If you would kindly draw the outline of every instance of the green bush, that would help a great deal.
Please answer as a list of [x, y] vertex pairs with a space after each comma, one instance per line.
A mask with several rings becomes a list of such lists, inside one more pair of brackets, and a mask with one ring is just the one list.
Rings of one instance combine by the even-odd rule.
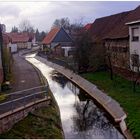
[[0, 102], [5, 100], [7, 97], [7, 95], [5, 94], [0, 94]]
[[2, 91], [5, 91], [10, 89], [10, 85], [6, 83], [4, 83], [1, 85]]

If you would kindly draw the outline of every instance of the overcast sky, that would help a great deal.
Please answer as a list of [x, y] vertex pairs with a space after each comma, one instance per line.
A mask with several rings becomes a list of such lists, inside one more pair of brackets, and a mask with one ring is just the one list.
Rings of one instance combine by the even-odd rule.
[[136, 2], [126, 2], [128, 1], [122, 2], [106, 2], [96, 1], [98, 2], [90, 1], [76, 1], [78, 2], [72, 1], [54, 1], [50, 2], [50, 1], [45, 2], [41, 1], [43, 2], [0, 2], [0, 22], [5, 24], [6, 26], [7, 31], [11, 31], [11, 29], [14, 25], [18, 27], [19, 23], [23, 20], [26, 19], [30, 20], [30, 21], [34, 27], [39, 29], [40, 31], [44, 30], [45, 31], [49, 31], [55, 19], [58, 19], [64, 17], [68, 17], [72, 23], [82, 19], [84, 23], [93, 22], [97, 18], [114, 14], [121, 12], [135, 9], [136, 7], [140, 5], [140, 1]]

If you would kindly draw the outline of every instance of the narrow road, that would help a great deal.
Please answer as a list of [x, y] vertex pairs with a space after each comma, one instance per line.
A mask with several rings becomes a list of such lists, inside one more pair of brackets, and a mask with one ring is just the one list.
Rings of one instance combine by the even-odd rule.
[[[13, 70], [14, 80], [12, 84], [12, 89], [8, 92], [8, 96], [5, 102], [9, 102], [7, 103], [0, 104], [0, 114], [4, 113], [11, 110], [22, 106], [31, 102], [32, 101], [36, 100], [39, 98], [44, 98], [44, 94], [43, 93], [35, 96], [33, 95], [36, 93], [44, 91], [46, 91], [46, 87], [42, 87], [41, 82], [39, 76], [37, 72], [32, 65], [28, 62], [22, 57], [17, 53], [13, 55], [14, 61], [13, 66]], [[24, 99], [21, 97], [29, 96], [27, 95], [31, 95], [31, 96], [25, 99]], [[11, 101], [16, 99], [18, 100], [12, 103]], [[20, 100], [17, 99], [21, 98]], [[38, 87], [40, 88], [35, 88]], [[30, 89], [32, 90], [27, 90]]]
[[14, 81], [12, 85], [13, 89], [10, 91], [13, 92], [18, 91], [31, 88], [34, 87], [41, 86], [41, 84], [40, 80], [36, 71], [31, 64], [28, 63], [25, 59], [21, 57], [17, 54], [15, 54], [13, 55], [14, 59], [14, 63], [13, 70], [14, 77]]

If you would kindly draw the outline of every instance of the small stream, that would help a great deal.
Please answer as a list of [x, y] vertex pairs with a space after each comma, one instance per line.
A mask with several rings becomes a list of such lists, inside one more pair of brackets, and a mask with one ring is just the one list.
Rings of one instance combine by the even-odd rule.
[[34, 58], [34, 55], [29, 55], [25, 58], [38, 68], [47, 79], [51, 90], [58, 104], [60, 110], [61, 118], [62, 125], [65, 137], [65, 138], [72, 139], [113, 139], [111, 138], [117, 139], [121, 139], [125, 137], [113, 126], [113, 125], [106, 116], [106, 111], [105, 113], [102, 109], [98, 108], [94, 101], [86, 92], [82, 90], [61, 74], [55, 71], [55, 70], [43, 63]]

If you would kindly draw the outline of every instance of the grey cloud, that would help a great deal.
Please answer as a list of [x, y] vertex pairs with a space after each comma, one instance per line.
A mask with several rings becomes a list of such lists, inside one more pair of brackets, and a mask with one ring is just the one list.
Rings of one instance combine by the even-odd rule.
[[18, 17], [20, 12], [20, 8], [15, 5], [12, 5], [4, 3], [4, 4], [0, 2], [0, 15], [1, 17], [8, 16]]
[[[14, 5], [14, 6], [11, 5], [1, 6], [1, 2], [0, 5], [0, 17], [1, 15], [10, 16], [8, 15], [15, 16], [15, 17], [18, 16], [20, 17], [14, 19], [17, 20], [21, 19], [20, 20], [25, 17], [26, 18], [27, 17], [35, 27], [41, 30], [50, 30], [50, 28], [52, 25], [55, 19], [61, 18], [63, 17], [67, 17], [69, 18], [71, 22], [75, 22], [75, 20], [80, 19], [82, 16], [85, 23], [92, 22], [97, 18], [110, 15], [113, 14], [127, 10], [136, 8], [139, 4], [139, 2], [104, 2], [100, 1], [96, 2], [90, 1], [65, 1], [59, 2], [54, 1], [50, 2], [49, 0], [49, 4], [45, 4], [45, 2], [42, 8], [41, 6], [40, 9], [34, 12], [28, 13], [30, 14], [26, 13], [23, 18], [23, 16], [19, 16], [19, 13], [24, 13], [23, 8], [18, 7], [18, 5]], [[10, 28], [9, 22], [8, 22], [4, 24], [8, 24], [8, 28]], [[17, 25], [15, 26], [18, 26], [19, 23], [15, 22]], [[39, 1], [38, 4], [39, 6]]]

